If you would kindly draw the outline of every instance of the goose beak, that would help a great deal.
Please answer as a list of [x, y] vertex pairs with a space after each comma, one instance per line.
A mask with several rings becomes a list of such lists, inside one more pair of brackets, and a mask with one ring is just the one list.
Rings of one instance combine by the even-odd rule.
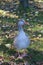
[[25, 22], [26, 25], [29, 25], [29, 22]]

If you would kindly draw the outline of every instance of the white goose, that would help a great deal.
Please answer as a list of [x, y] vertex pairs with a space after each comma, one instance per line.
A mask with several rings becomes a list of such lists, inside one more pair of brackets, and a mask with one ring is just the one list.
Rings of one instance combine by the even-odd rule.
[[29, 46], [30, 42], [30, 40], [26, 33], [24, 32], [23, 27], [24, 24], [27, 24], [27, 22], [25, 22], [22, 18], [20, 21], [19, 19], [18, 25], [18, 29], [19, 33], [18, 34], [14, 40], [14, 43], [13, 43], [17, 50], [25, 49]]

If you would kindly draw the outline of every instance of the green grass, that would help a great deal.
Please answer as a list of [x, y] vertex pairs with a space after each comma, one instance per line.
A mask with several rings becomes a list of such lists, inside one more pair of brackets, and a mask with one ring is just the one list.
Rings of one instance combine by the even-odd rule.
[[[42, 21], [42, 22], [38, 22], [38, 21], [33, 21], [34, 18], [32, 18], [32, 21], [28, 21], [31, 24], [28, 26], [27, 25], [24, 28], [26, 33], [27, 32], [29, 35], [30, 37], [30, 39], [33, 38], [33, 40], [32, 40], [30, 45], [27, 50], [28, 52], [27, 53], [28, 53], [28, 56], [29, 58], [28, 59], [32, 63], [33, 61], [38, 62], [38, 61], [43, 61], [43, 33], [42, 34], [40, 33], [42, 36], [41, 38], [37, 39], [38, 35], [40, 34], [38, 33], [39, 31], [43, 31], [43, 26], [42, 25], [43, 25], [42, 23], [43, 23], [43, 13], [40, 12], [40, 13], [38, 14], [37, 18]], [[8, 23], [9, 24], [12, 25], [12, 23], [14, 24], [15, 27], [15, 23], [17, 23], [17, 19], [15, 18], [13, 19], [13, 18], [3, 18], [3, 17], [0, 17], [0, 20], [2, 21], [1, 24], [4, 25]], [[7, 34], [3, 36], [0, 36], [1, 37], [1, 40], [0, 43], [7, 44], [8, 43], [8, 44], [12, 44], [13, 43], [13, 39], [11, 38], [11, 39], [8, 39], [6, 37]], [[5, 52], [4, 57], [5, 57], [5, 62], [7, 61], [8, 63], [9, 59], [8, 56], [10, 56], [10, 54], [13, 55], [13, 52], [11, 51], [11, 48], [9, 52], [9, 49], [6, 48], [4, 48], [5, 51], [7, 51], [7, 52]], [[27, 19], [29, 18], [30, 15], [30, 11], [32, 10], [33, 11], [33, 8], [32, 9], [27, 9], [28, 12], [26, 17], [24, 18], [27, 21]], [[37, 34], [37, 37], [32, 37], [34, 33], [34, 32], [38, 31], [38, 32], [37, 32], [38, 34]], [[22, 17], [23, 16], [23, 12], [22, 13], [20, 13], [19, 14], [17, 13], [17, 14], [19, 17]], [[0, 29], [0, 34], [2, 34], [3, 33], [3, 30]], [[0, 55], [3, 55], [3, 52], [0, 50]], [[10, 32], [11, 28], [9, 30], [6, 30]], [[31, 25], [33, 25], [33, 27], [30, 27]], [[31, 60], [30, 60], [30, 57], [31, 57]], [[39, 26], [39, 24], [41, 25]], [[29, 29], [31, 29], [31, 31]], [[17, 31], [16, 29], [15, 31]], [[34, 38], [36, 38], [35, 40]], [[3, 48], [2, 48], [3, 51]], [[2, 40], [2, 39], [4, 39]], [[21, 8], [20, 8], [21, 9]], [[42, 27], [41, 26], [42, 26]], [[14, 32], [14, 31], [13, 31]], [[36, 35], [36, 34], [35, 34]], [[14, 49], [15, 50], [15, 49]]]

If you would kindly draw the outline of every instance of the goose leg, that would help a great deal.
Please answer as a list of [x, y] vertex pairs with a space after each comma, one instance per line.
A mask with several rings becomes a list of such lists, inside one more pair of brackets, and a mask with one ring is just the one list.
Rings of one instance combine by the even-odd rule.
[[25, 48], [23, 51], [22, 57], [28, 56], [27, 55], [27, 50]]
[[17, 50], [18, 56], [17, 58], [20, 59], [22, 59], [22, 57], [20, 53], [20, 50]]
[[25, 49], [21, 49], [23, 50], [17, 50], [18, 56], [17, 58], [20, 59], [22, 59], [27, 56], [27, 50]]

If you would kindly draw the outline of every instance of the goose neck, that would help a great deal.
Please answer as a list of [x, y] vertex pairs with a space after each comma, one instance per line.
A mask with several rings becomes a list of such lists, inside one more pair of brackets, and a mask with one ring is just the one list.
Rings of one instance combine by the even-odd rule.
[[18, 30], [21, 31], [23, 31], [23, 27], [22, 26], [18, 26]]

